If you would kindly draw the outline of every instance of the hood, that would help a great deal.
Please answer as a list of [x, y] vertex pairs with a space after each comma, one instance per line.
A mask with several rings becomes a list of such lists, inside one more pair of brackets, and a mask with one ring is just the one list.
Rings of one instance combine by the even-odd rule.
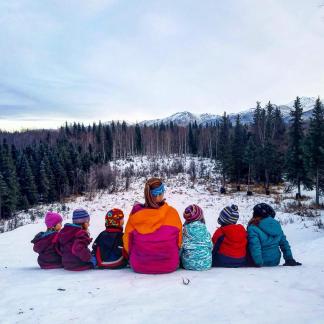
[[205, 234], [207, 229], [205, 224], [199, 221], [195, 221], [184, 225], [184, 230], [189, 234], [187, 235], [192, 236], [203, 237]]
[[282, 234], [282, 231], [280, 223], [271, 217], [267, 217], [267, 218], [261, 220], [258, 226], [262, 231], [271, 236], [278, 236]]
[[55, 234], [56, 236], [58, 232], [50, 231], [52, 232], [41, 232], [37, 234], [31, 242], [32, 243], [34, 244], [34, 251], [40, 253], [45, 250], [48, 246], [52, 244], [54, 237]]
[[31, 242], [31, 243], [35, 243], [34, 244], [39, 242], [40, 241], [44, 240], [44, 241], [48, 240], [52, 240], [52, 236], [53, 234], [57, 234], [59, 232], [53, 231], [49, 231], [45, 232], [41, 232], [37, 234]]
[[224, 235], [227, 238], [231, 241], [234, 242], [240, 242], [245, 239], [247, 238], [247, 233], [244, 227], [240, 224], [234, 224], [232, 225], [222, 226], [221, 228]]
[[135, 214], [131, 214], [129, 218], [129, 220], [135, 229], [141, 233], [146, 231], [145, 230], [148, 226], [151, 230], [151, 232], [153, 232], [163, 225], [164, 225], [167, 214], [170, 210], [171, 207], [166, 203], [164, 203], [161, 207], [157, 209], [149, 208], [145, 208], [136, 212]]
[[63, 228], [60, 232], [59, 237], [59, 241], [61, 244], [65, 244], [74, 239], [77, 233], [82, 230], [82, 227], [80, 225], [74, 224], [65, 224]]

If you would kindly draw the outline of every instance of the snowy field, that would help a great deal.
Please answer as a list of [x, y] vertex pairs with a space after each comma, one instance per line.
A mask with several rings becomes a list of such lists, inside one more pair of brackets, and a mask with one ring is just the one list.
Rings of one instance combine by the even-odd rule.
[[[176, 208], [181, 216], [184, 209], [188, 204], [195, 203], [203, 207], [208, 228], [212, 235], [216, 227], [218, 214], [222, 207], [234, 203], [239, 206], [240, 222], [245, 225], [251, 216], [252, 209], [255, 204], [262, 201], [270, 203], [278, 211], [277, 219], [281, 220], [291, 246], [295, 259], [303, 263], [302, 267], [289, 267], [225, 269], [216, 268], [205, 272], [197, 272], [181, 270], [168, 275], [142, 275], [133, 273], [131, 269], [115, 270], [91, 270], [83, 272], [70, 272], [62, 270], [39, 270], [37, 263], [37, 254], [32, 251], [31, 240], [37, 232], [44, 230], [43, 219], [36, 218], [34, 223], [22, 226], [12, 231], [0, 234], [0, 287], [2, 294], [0, 301], [0, 323], [167, 323], [320, 323], [324, 323], [324, 231], [315, 226], [315, 220], [284, 212], [283, 202], [277, 206], [274, 196], [270, 197], [259, 194], [249, 198], [242, 192], [223, 196], [213, 191], [202, 181], [193, 187], [180, 176], [167, 181], [167, 201]], [[95, 238], [104, 228], [104, 217], [107, 210], [114, 207], [122, 208], [127, 216], [135, 199], [142, 201], [144, 178], [132, 182], [129, 191], [122, 193], [100, 193], [90, 202], [83, 196], [66, 204], [65, 221], [69, 221], [73, 209], [81, 206], [89, 211], [91, 215], [90, 233]], [[183, 285], [183, 279], [190, 279], [189, 285]]]

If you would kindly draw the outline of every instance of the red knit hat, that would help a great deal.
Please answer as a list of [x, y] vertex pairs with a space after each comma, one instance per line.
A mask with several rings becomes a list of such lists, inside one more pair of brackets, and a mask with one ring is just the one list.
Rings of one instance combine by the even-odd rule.
[[124, 218], [124, 215], [122, 210], [115, 208], [107, 212], [106, 216], [105, 217], [105, 226], [108, 227], [122, 227], [122, 222]]

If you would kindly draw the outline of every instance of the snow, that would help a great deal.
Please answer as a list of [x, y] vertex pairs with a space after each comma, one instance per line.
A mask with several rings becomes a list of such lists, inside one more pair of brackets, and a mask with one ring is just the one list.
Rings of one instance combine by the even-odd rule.
[[[33, 252], [30, 241], [38, 231], [44, 230], [43, 219], [36, 218], [35, 222], [0, 235], [0, 286], [2, 294], [0, 301], [0, 323], [96, 323], [101, 322], [118, 323], [198, 323], [210, 323], [214, 322], [231, 323], [278, 323], [290, 321], [294, 323], [323, 323], [324, 313], [324, 232], [316, 227], [313, 219], [307, 219], [285, 212], [283, 206], [276, 205], [274, 197], [259, 194], [248, 198], [244, 192], [225, 195], [207, 189], [208, 181], [197, 181], [193, 188], [187, 178], [183, 183], [184, 174], [166, 180], [167, 188], [166, 198], [169, 203], [177, 209], [180, 215], [188, 204], [197, 203], [203, 208], [209, 232], [213, 233], [217, 225], [217, 216], [222, 207], [232, 203], [238, 204], [241, 217], [239, 222], [246, 224], [256, 203], [263, 201], [270, 203], [278, 211], [277, 217], [281, 222], [292, 248], [295, 259], [303, 263], [302, 267], [290, 267], [223, 269], [218, 268], [203, 272], [179, 270], [171, 274], [161, 275], [143, 275], [134, 273], [131, 269], [115, 270], [91, 270], [83, 272], [70, 272], [62, 269], [52, 270], [40, 270], [37, 264], [37, 254]], [[107, 210], [113, 207], [122, 208], [127, 216], [135, 199], [142, 201], [144, 177], [132, 181], [129, 191], [110, 194], [101, 192], [91, 202], [85, 197], [80, 197], [66, 204], [66, 215], [69, 219], [73, 209], [81, 206], [87, 209], [91, 215], [90, 233], [95, 238], [104, 228], [104, 216]], [[190, 279], [189, 285], [183, 285], [183, 279]]]

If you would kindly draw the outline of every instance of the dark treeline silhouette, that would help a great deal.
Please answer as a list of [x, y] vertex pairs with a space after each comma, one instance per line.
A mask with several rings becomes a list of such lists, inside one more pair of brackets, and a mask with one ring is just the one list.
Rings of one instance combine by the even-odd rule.
[[302, 120], [302, 108], [297, 96], [289, 125], [284, 123], [280, 110], [269, 102], [263, 109], [258, 102], [251, 125], [242, 125], [239, 114], [233, 126], [225, 113], [221, 121], [203, 127], [194, 123], [184, 127], [172, 123], [149, 126], [129, 125], [124, 122], [104, 124], [100, 123], [87, 126], [79, 123], [67, 124], [57, 130], [33, 130], [21, 132], [0, 132], [0, 218], [10, 218], [16, 211], [26, 209], [38, 203], [49, 203], [61, 200], [72, 195], [107, 188], [115, 179], [114, 171], [107, 162], [142, 155], [158, 157], [173, 154], [198, 156], [211, 158], [217, 160], [222, 176], [222, 192], [226, 192], [226, 183], [234, 182], [239, 190], [242, 183], [247, 184], [251, 194], [251, 183], [262, 183], [268, 193], [271, 185], [280, 183], [285, 177], [298, 188], [298, 197], [301, 197], [301, 185], [310, 188], [316, 186], [316, 202], [319, 203], [319, 196], [323, 189], [324, 167], [324, 141], [323, 108], [320, 98], [316, 102], [311, 120], [307, 125]]

